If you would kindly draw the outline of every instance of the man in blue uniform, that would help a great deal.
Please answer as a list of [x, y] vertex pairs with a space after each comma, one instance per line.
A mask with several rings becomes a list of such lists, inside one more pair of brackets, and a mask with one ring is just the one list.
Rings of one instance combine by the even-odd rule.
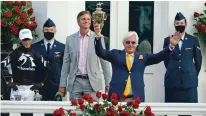
[[[43, 26], [43, 28], [44, 38], [40, 41], [32, 45], [32, 48], [36, 51], [40, 53], [45, 59], [49, 61], [51, 65], [51, 69], [48, 72], [48, 77], [46, 81], [45, 82], [44, 86], [40, 91], [40, 95], [41, 93], [43, 97], [42, 100], [54, 100], [56, 92], [58, 91], [59, 85], [60, 75], [62, 64], [64, 53], [65, 45], [56, 40], [54, 36], [56, 32], [56, 27], [53, 21], [49, 18], [45, 23]], [[39, 78], [41, 78], [41, 74], [43, 73], [39, 73]]]
[[[189, 103], [197, 103], [198, 101], [198, 95], [197, 91], [198, 81], [198, 75], [200, 71], [202, 62], [202, 58], [199, 43], [197, 38], [193, 36], [186, 33], [185, 30], [186, 25], [187, 27], [187, 22], [185, 18], [182, 13], [177, 13], [175, 17], [174, 25], [176, 30], [175, 34], [180, 36], [181, 40], [179, 41], [178, 45], [176, 45], [173, 53], [164, 60], [164, 63], [167, 70], [165, 76], [165, 83], [164, 81], [165, 87], [165, 102], [170, 102]], [[164, 48], [168, 46], [169, 42], [169, 37], [166, 37], [164, 41]]]

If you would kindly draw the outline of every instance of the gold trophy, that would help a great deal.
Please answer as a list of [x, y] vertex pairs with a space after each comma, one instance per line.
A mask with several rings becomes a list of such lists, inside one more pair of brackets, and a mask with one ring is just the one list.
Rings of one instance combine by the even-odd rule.
[[[93, 12], [92, 17], [93, 23], [96, 24], [96, 23], [99, 24], [101, 30], [102, 30], [104, 22], [104, 20], [108, 19], [107, 18], [106, 13], [101, 10], [102, 9], [101, 6], [103, 3], [99, 3], [101, 2], [97, 3], [97, 7], [95, 12]], [[101, 34], [97, 34], [99, 35], [96, 35], [96, 37], [101, 37]]]

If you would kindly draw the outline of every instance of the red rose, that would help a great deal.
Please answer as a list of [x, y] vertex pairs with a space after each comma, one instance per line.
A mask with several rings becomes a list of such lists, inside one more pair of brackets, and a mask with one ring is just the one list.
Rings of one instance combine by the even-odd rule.
[[204, 30], [204, 33], [206, 33], [206, 27]]
[[141, 102], [141, 100], [138, 96], [135, 100], [135, 104], [136, 103], [140, 104]]
[[16, 28], [12, 28], [11, 32], [15, 35], [19, 34], [18, 33], [18, 29]]
[[127, 98], [126, 97], [125, 95], [122, 95], [120, 99], [123, 101]]
[[83, 95], [83, 99], [88, 100], [90, 96], [90, 95], [86, 93]]
[[5, 22], [5, 21], [1, 19], [1, 27], [3, 27]]
[[5, 17], [8, 18], [12, 17], [12, 12], [7, 11], [6, 13], [5, 11]]
[[76, 99], [74, 99], [71, 101], [72, 105], [72, 106], [76, 106], [78, 104]]
[[94, 98], [90, 96], [89, 95], [88, 101], [89, 103], [93, 103], [94, 102]]
[[137, 114], [133, 114], [132, 116], [139, 116]]
[[81, 112], [82, 111], [84, 111], [86, 107], [86, 106], [82, 104], [83, 105], [80, 105]]
[[65, 115], [63, 108], [58, 108], [60, 109], [56, 109], [53, 113], [53, 116], [57, 116], [62, 115], [60, 116]]
[[139, 103], [134, 103], [132, 107], [135, 109], [139, 108]]
[[30, 14], [34, 13], [33, 12], [33, 8], [29, 8], [27, 12]]
[[94, 107], [95, 112], [96, 111], [100, 111], [101, 109], [101, 105], [99, 104], [95, 104]]
[[23, 12], [23, 14], [22, 12], [20, 16], [22, 20], [26, 20], [27, 18], [27, 14]]
[[194, 13], [194, 18], [201, 16], [200, 15], [199, 13], [195, 12]]
[[102, 93], [102, 98], [105, 100], [107, 100], [108, 96], [105, 92], [103, 95]]
[[118, 111], [121, 112], [122, 110], [122, 106], [118, 106]]
[[22, 23], [20, 18], [16, 19], [15, 21], [17, 25], [21, 25], [21, 23]]
[[111, 116], [117, 116], [117, 111], [116, 110], [112, 110]]
[[19, 1], [15, 1], [15, 5], [17, 6], [21, 4], [20, 3]]
[[10, 29], [12, 29], [16, 27], [14, 24], [9, 24]]
[[31, 17], [30, 19], [31, 21], [35, 21], [35, 17]]
[[117, 99], [117, 93], [112, 93], [111, 99], [112, 98], [113, 99]]
[[10, 6], [11, 5], [13, 4], [13, 1], [6, 1], [6, 4]]
[[37, 28], [37, 23], [33, 23], [32, 27], [35, 29]]
[[26, 6], [26, 1], [21, 1], [21, 4], [24, 6]]
[[122, 111], [121, 113], [120, 111], [120, 116], [130, 116], [130, 113], [126, 111]]
[[132, 106], [133, 105], [133, 101], [128, 101], [127, 104], [127, 106]]
[[147, 107], [144, 112], [144, 113], [146, 116], [151, 114], [152, 112], [151, 113], [151, 108], [152, 107], [148, 106]]
[[28, 22], [25, 22], [24, 25], [25, 27], [30, 28], [31, 26], [32, 25]]
[[78, 100], [78, 101], [81, 106], [84, 102], [85, 101], [81, 98], [79, 99]]
[[70, 113], [70, 116], [76, 116], [76, 113]]
[[109, 114], [111, 114], [108, 110], [106, 113], [106, 116], [112, 116]]
[[107, 108], [106, 111], [108, 112], [112, 112], [112, 108]]
[[20, 14], [20, 10], [19, 7], [15, 7], [14, 10], [15, 13]]
[[199, 30], [203, 30], [204, 28], [204, 24], [202, 24], [198, 23], [196, 26], [197, 29]]
[[99, 98], [101, 98], [102, 94], [101, 92], [97, 91], [96, 93], [96, 97]]
[[112, 103], [113, 105], [117, 105], [118, 104], [118, 100], [116, 99], [112, 99]]

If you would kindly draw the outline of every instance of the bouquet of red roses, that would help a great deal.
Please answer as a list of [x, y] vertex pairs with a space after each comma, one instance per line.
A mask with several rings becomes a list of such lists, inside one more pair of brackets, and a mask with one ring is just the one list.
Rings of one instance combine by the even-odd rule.
[[9, 40], [10, 38], [13, 43], [17, 43], [18, 41], [18, 33], [22, 28], [26, 28], [30, 29], [34, 37], [37, 37], [35, 30], [37, 27], [36, 18], [33, 14], [33, 8], [27, 6], [27, 2], [25, 1], [2, 1], [1, 4], [1, 34], [8, 37], [9, 35]]
[[[78, 99], [79, 100], [73, 99], [71, 102], [73, 106], [76, 106], [77, 110], [81, 110], [82, 111], [84, 116], [156, 116], [152, 113], [150, 105], [148, 106], [144, 109], [139, 112], [137, 112], [138, 107], [139, 109], [139, 104], [141, 103], [141, 99], [138, 97], [134, 100], [129, 101], [125, 104], [123, 106], [122, 102], [127, 98], [123, 95], [121, 97], [120, 103], [117, 99], [117, 94], [115, 93], [112, 94], [111, 98], [111, 102], [107, 102], [108, 96], [106, 93], [97, 92], [96, 95], [99, 101], [95, 102], [93, 97], [92, 97], [88, 94], [84, 94], [82, 98]], [[74, 112], [70, 112], [69, 115], [72, 116], [76, 116], [76, 113]], [[100, 102], [100, 99], [103, 99], [103, 102]], [[58, 115], [54, 115], [54, 113], [53, 112], [53, 116], [60, 116]], [[64, 115], [59, 115], [62, 116]]]
[[[200, 39], [200, 41], [206, 45], [206, 11], [205, 9], [203, 13], [194, 12], [194, 19], [196, 22], [196, 24], [194, 24], [195, 28], [197, 32], [194, 33], [195, 36], [199, 39]], [[204, 4], [205, 6], [206, 8], [206, 3]]]

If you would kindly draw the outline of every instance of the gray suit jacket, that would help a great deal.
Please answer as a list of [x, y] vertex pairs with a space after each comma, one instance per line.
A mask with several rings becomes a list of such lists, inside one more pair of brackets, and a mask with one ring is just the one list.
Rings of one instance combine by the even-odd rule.
[[[98, 57], [95, 52], [94, 41], [95, 37], [95, 33], [92, 31], [90, 31], [89, 43], [87, 57], [87, 70], [89, 78], [91, 85], [95, 92], [103, 89], [103, 80], [102, 76], [104, 75], [104, 77], [105, 85], [109, 85], [111, 78], [111, 73], [110, 66], [109, 62], [106, 61]], [[77, 68], [78, 63], [79, 51], [79, 32], [77, 32], [67, 37], [66, 42], [64, 54], [63, 63], [61, 74], [60, 83], [60, 87], [67, 87], [67, 91], [68, 89], [70, 93], [71, 92], [73, 88], [73, 84], [76, 76], [78, 67]], [[105, 46], [104, 43], [104, 39], [100, 39], [102, 40], [102, 45]]]

